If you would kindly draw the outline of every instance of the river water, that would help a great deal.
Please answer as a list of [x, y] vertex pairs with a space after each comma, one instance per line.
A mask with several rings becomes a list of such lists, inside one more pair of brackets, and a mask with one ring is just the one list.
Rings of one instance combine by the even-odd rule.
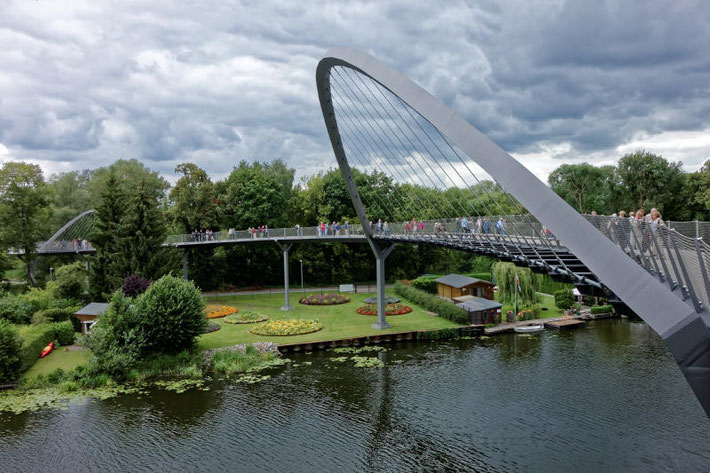
[[333, 361], [344, 354], [325, 352], [290, 356], [294, 364], [272, 370], [272, 378], [254, 385], [215, 380], [208, 391], [193, 390], [180, 394], [156, 390], [147, 395], [126, 395], [113, 399], [72, 404], [65, 410], [47, 410], [21, 414], [0, 414], [0, 472], [95, 471], [122, 472], [144, 471], [218, 472], [227, 471], [572, 471], [679, 472], [710, 471], [710, 423], [659, 337], [644, 324], [620, 320], [592, 322], [581, 330], [523, 336], [510, 334], [479, 340], [433, 341], [388, 346], [379, 356], [385, 368], [356, 368], [351, 360]]

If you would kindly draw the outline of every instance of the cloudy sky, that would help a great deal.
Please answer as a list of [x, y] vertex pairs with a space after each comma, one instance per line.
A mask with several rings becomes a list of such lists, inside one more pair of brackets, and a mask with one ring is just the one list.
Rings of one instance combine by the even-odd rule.
[[136, 158], [173, 180], [175, 164], [192, 160], [218, 178], [224, 177], [238, 161], [283, 158], [302, 175], [335, 165], [318, 105], [314, 77], [317, 62], [331, 45], [345, 45], [366, 51], [404, 73], [447, 103], [543, 179], [560, 163], [612, 163], [625, 153], [642, 147], [683, 163], [685, 170], [694, 171], [710, 156], [710, 3], [703, 1], [566, 1], [562, 0], [450, 1], [280, 1], [136, 1], [0, 0], [0, 161], [25, 160], [40, 163], [46, 174], [105, 165], [119, 158]]

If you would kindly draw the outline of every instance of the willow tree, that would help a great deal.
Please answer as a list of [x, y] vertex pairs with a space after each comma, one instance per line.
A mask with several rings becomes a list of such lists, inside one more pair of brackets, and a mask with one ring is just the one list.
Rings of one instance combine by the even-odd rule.
[[515, 277], [517, 273], [519, 281], [519, 286], [517, 298], [519, 306], [531, 305], [537, 302], [536, 292], [535, 292], [531, 270], [528, 268], [521, 268], [516, 266], [512, 263], [504, 262], [498, 262], [493, 267], [493, 273], [495, 281], [498, 286], [498, 301], [504, 304], [512, 304], [515, 299]]

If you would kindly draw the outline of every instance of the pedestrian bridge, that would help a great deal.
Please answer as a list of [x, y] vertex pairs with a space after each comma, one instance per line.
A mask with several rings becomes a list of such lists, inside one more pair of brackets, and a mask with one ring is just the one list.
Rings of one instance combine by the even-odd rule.
[[[319, 235], [315, 227], [268, 230], [268, 234], [216, 233], [211, 236], [170, 235], [164, 245], [184, 249], [208, 246], [276, 242], [284, 251], [285, 274], [288, 270], [288, 249], [295, 242], [360, 242], [369, 244], [376, 258], [378, 287], [378, 327], [388, 327], [384, 314], [384, 263], [394, 244], [428, 244], [494, 256], [574, 283], [585, 293], [599, 292], [618, 305], [626, 305], [648, 323], [663, 338], [705, 410], [710, 416], [710, 248], [699, 235], [697, 223], [694, 237], [667, 225], [609, 217], [580, 215], [522, 165], [447, 106], [401, 74], [368, 55], [346, 48], [334, 48], [320, 61], [316, 73], [316, 84], [326, 128], [343, 179], [360, 222], [380, 221], [384, 224], [355, 226], [347, 233]], [[39, 254], [93, 253], [87, 231], [95, 218], [90, 210], [75, 218], [37, 249]], [[387, 195], [368, 189], [359, 189], [350, 166], [366, 172], [378, 171], [392, 187]], [[417, 219], [416, 227], [403, 221], [412, 218]], [[491, 180], [497, 184], [494, 189], [484, 183]], [[486, 228], [478, 224], [478, 220], [490, 222]]]

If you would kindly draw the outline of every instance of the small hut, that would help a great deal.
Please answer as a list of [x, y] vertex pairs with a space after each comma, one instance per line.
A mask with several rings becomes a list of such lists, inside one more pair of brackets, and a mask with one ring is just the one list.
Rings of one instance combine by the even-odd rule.
[[493, 290], [495, 283], [458, 274], [453, 273], [434, 280], [437, 284], [437, 294], [441, 297], [453, 300], [455, 298], [463, 296], [474, 296], [490, 300], [494, 300], [494, 294]]
[[109, 308], [109, 303], [98, 303], [92, 302], [75, 312], [74, 316], [81, 322], [82, 328], [82, 334], [88, 334], [91, 328], [97, 320], [98, 316], [105, 312]]
[[496, 316], [500, 316], [502, 306], [499, 302], [478, 297], [467, 296], [458, 299], [465, 299], [465, 301], [456, 304], [456, 306], [461, 308], [468, 312], [469, 320], [470, 324], [477, 324], [496, 323], [500, 318]]

